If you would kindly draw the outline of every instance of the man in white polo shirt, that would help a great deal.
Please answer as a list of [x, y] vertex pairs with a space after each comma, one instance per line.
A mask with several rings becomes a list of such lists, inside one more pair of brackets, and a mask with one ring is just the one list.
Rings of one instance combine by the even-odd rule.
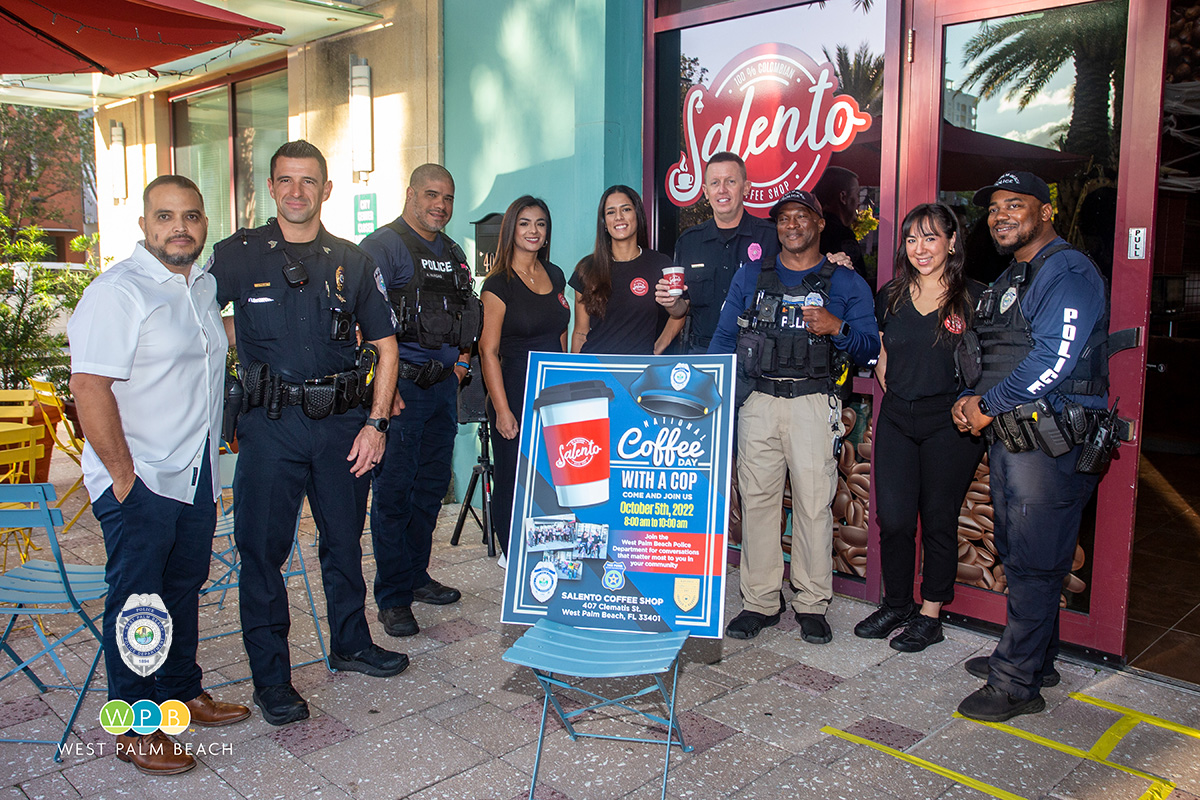
[[[248, 707], [215, 701], [201, 686], [202, 673], [197, 663], [198, 591], [208, 576], [220, 483], [214, 467], [218, 450], [227, 340], [216, 303], [216, 282], [196, 261], [205, 243], [208, 225], [199, 188], [185, 177], [170, 175], [154, 179], [144, 192], [144, 216], [138, 221], [145, 236], [129, 258], [114, 265], [91, 282], [68, 324], [72, 361], [71, 387], [87, 439], [82, 462], [86, 487], [102, 529], [107, 553], [106, 577], [109, 587], [103, 622], [104, 648], [110, 701], [176, 700], [188, 706], [192, 724], [218, 727], [248, 718]], [[193, 768], [196, 760], [159, 730], [141, 736], [132, 731], [117, 736], [117, 756], [149, 774], [176, 774]]]

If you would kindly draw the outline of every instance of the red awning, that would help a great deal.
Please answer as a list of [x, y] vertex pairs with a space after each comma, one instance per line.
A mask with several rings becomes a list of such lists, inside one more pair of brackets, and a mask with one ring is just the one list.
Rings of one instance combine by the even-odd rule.
[[281, 33], [283, 29], [192, 0], [0, 0], [0, 74], [51, 74], [81, 72], [125, 73], [149, 68], [266, 33]]

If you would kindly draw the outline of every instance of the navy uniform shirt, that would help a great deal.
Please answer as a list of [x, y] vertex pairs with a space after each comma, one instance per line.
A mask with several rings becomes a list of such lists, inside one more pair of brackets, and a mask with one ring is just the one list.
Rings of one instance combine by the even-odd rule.
[[773, 257], [778, 251], [778, 238], [774, 224], [744, 211], [741, 220], [729, 237], [730, 230], [719, 229], [713, 219], [689, 228], [677, 239], [674, 264], [685, 267], [685, 282], [688, 287], [691, 346], [691, 352], [704, 353], [716, 329], [721, 309], [734, 275], [742, 266], [752, 261]]
[[371, 259], [354, 244], [331, 235], [322, 227], [315, 241], [304, 248], [301, 260], [309, 278], [306, 286], [290, 288], [282, 270], [293, 258], [274, 217], [264, 227], [241, 230], [215, 246], [209, 269], [217, 282], [217, 302], [222, 307], [233, 301], [238, 355], [243, 364], [261, 360], [286, 381], [296, 383], [354, 368], [357, 345], [353, 330], [347, 341], [334, 341], [331, 336], [334, 309], [352, 313], [367, 342], [395, 335], [394, 319], [382, 287], [382, 281]]
[[[1105, 312], [1107, 299], [1105, 283], [1099, 271], [1082, 252], [1067, 248], [1048, 257], [1019, 299], [1019, 309], [1031, 326], [1033, 349], [1010, 375], [982, 395], [987, 407], [995, 414], [1003, 413], [1041, 397], [1048, 397], [1055, 410], [1061, 411], [1064, 403], [1069, 400], [1094, 408], [1107, 408], [1107, 395], [1076, 395], [1053, 391], [1058, 384], [1070, 377], [1092, 331]], [[1057, 237], [1042, 249], [1066, 242], [1061, 237]], [[1004, 307], [998, 300], [998, 309]]]
[[[862, 277], [850, 269], [837, 267], [830, 278], [826, 308], [832, 314], [849, 325], [850, 331], [847, 336], [835, 335], [830, 338], [835, 347], [848, 353], [857, 365], [866, 366], [874, 364], [879, 354], [880, 340], [871, 290]], [[737, 320], [739, 315], [754, 305], [761, 262], [754, 261], [744, 267], [735, 275], [727, 298], [722, 308], [718, 328], [709, 347], [709, 353], [735, 353], [738, 329]], [[812, 268], [804, 271], [789, 270], [776, 260], [776, 271], [784, 288], [798, 287], [806, 276], [821, 269], [826, 262], [824, 258]]]
[[[387, 290], [402, 290], [413, 278], [416, 272], [413, 257], [397, 232], [385, 225], [362, 240], [361, 246], [372, 258], [379, 267]], [[416, 365], [422, 365], [431, 360], [436, 360], [446, 367], [451, 367], [459, 360], [460, 348], [447, 344], [435, 349], [425, 348], [415, 341], [398, 343], [400, 361]], [[450, 258], [440, 236], [436, 237], [432, 242], [425, 240], [401, 217], [395, 221], [406, 227], [416, 236], [420, 237], [437, 258]]]

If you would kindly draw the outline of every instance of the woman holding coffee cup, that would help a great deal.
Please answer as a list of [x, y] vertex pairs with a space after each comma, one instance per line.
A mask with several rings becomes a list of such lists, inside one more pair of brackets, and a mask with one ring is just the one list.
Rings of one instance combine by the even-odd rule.
[[[900, 626], [906, 629], [889, 644], [901, 652], [917, 652], [944, 639], [939, 615], [942, 605], [953, 600], [958, 558], [957, 535], [959, 511], [985, 447], [982, 441], [956, 431], [949, 411], [963, 388], [953, 353], [970, 325], [972, 311], [983, 286], [965, 277], [963, 240], [956, 215], [943, 203], [916, 206], [903, 220], [893, 279], [876, 294], [876, 313], [883, 342], [875, 374], [885, 392], [875, 424], [873, 472], [879, 525], [885, 604], [855, 627], [855, 634], [863, 638], [884, 638]], [[918, 516], [922, 532], [922, 605], [917, 609], [912, 596]]]
[[489, 394], [487, 408], [491, 429], [494, 466], [493, 519], [497, 539], [506, 558], [511, 522], [528, 356], [531, 351], [564, 352], [571, 309], [565, 297], [565, 277], [563, 271], [548, 260], [551, 226], [551, 215], [544, 200], [525, 195], [512, 202], [503, 217], [495, 261], [480, 291], [484, 310], [483, 329], [478, 343], [484, 381]]
[[[595, 250], [579, 262], [569, 284], [576, 291], [575, 322], [571, 345], [571, 352], [645, 355], [662, 353], [682, 328], [682, 319], [673, 320], [655, 298], [655, 288], [667, 268], [673, 266], [670, 258], [650, 249], [644, 209], [639, 193], [627, 186], [614, 184], [603, 193], [598, 210]], [[687, 311], [683, 305], [680, 315]]]

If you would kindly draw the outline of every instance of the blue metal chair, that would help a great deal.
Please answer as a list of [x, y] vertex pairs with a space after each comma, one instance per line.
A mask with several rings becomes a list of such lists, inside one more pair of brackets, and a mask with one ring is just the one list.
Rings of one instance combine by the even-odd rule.
[[[90, 687], [103, 652], [103, 636], [96, 623], [103, 617], [103, 607], [91, 617], [81, 604], [103, 598], [107, 593], [103, 566], [71, 565], [64, 563], [55, 528], [62, 525], [62, 512], [50, 504], [57, 498], [51, 484], [0, 485], [0, 503], [8, 506], [0, 509], [0, 527], [45, 529], [54, 561], [31, 560], [0, 576], [0, 614], [9, 618], [0, 637], [0, 648], [16, 665], [0, 676], [0, 683], [22, 671], [33, 682], [40, 693], [52, 688], [72, 690], [78, 697], [59, 740], [4, 739], [0, 741], [58, 745], [54, 758], [61, 763], [62, 750], [88, 691], [104, 691]], [[22, 660], [9, 641], [19, 616], [37, 617], [49, 615], [75, 616], [79, 623], [73, 630], [52, 640], [37, 624], [31, 626], [41, 643], [41, 650]], [[96, 639], [96, 651], [86, 677], [80, 686], [75, 685], [54, 650], [85, 630]], [[31, 665], [44, 656], [48, 656], [66, 681], [66, 685], [47, 685], [34, 672]]]
[[[545, 734], [548, 709], [553, 706], [572, 741], [585, 737], [666, 745], [662, 793], [665, 800], [671, 750], [676, 744], [685, 753], [694, 749], [686, 744], [675, 714], [675, 699], [678, 680], [679, 654], [689, 636], [687, 630], [646, 634], [578, 629], [559, 623], [543, 619], [524, 633], [503, 656], [506, 661], [531, 668], [545, 693], [529, 799], [533, 800]], [[667, 728], [666, 739], [627, 737], [578, 732], [570, 721], [585, 712], [616, 705]], [[562, 680], [554, 675], [581, 678], [610, 678], [651, 675], [653, 683], [631, 694], [608, 698]], [[627, 702], [658, 690], [667, 709], [666, 719], [630, 706]], [[598, 702], [567, 713], [554, 694], [555, 687], [580, 693]], [[668, 695], [662, 676], [672, 671], [671, 691]]]

